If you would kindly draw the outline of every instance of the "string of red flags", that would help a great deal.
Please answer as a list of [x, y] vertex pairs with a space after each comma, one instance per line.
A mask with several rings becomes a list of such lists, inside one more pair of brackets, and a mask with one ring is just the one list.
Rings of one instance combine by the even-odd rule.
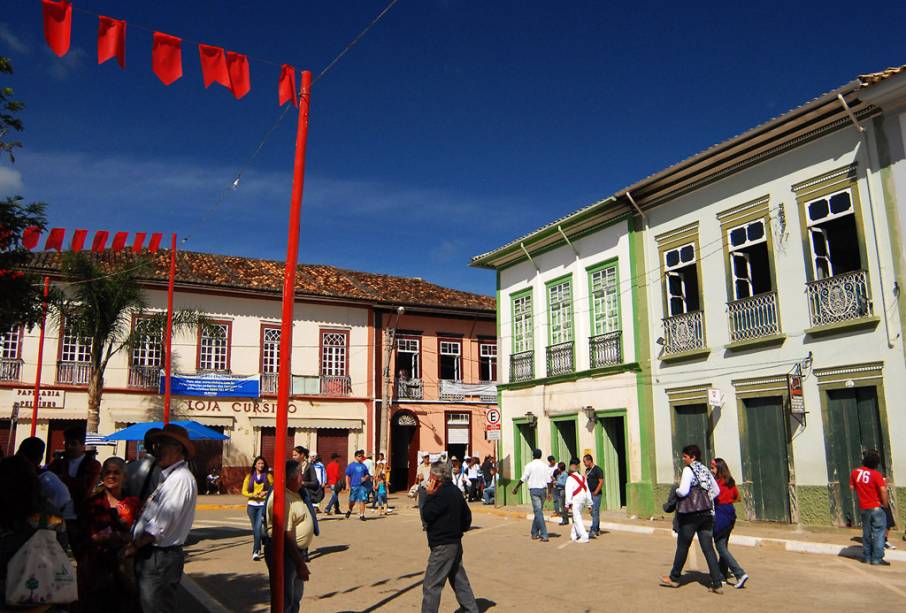
[[[226, 50], [222, 47], [197, 43], [205, 89], [216, 82], [228, 89], [238, 101], [251, 91], [250, 57], [245, 54]], [[45, 39], [49, 48], [61, 58], [70, 50], [73, 6], [71, 0], [41, 0]], [[183, 76], [182, 38], [154, 30], [152, 40], [152, 71], [164, 85], [170, 85]], [[127, 21], [97, 14], [98, 22], [97, 47], [98, 65], [115, 58], [121, 69], [125, 69]], [[282, 63], [278, 78], [277, 91], [279, 107], [291, 102], [298, 108], [298, 93], [296, 89], [296, 69], [291, 65]], [[82, 9], [77, 9], [83, 12], [91, 13]]]
[[[134, 253], [140, 253], [145, 247], [146, 232], [135, 232], [131, 247], [127, 247], [130, 233], [125, 231], [119, 231], [114, 234], [110, 248], [115, 253], [126, 250], [130, 250]], [[66, 229], [57, 227], [49, 230], [44, 243], [44, 251], [63, 251], [66, 237]], [[34, 250], [40, 243], [42, 231], [38, 226], [30, 226], [23, 231], [22, 240], [23, 247], [28, 250]], [[107, 243], [111, 233], [106, 230], [98, 230], [93, 235], [90, 251], [95, 252], [103, 252], [107, 247]], [[82, 251], [87, 241], [89, 231], [85, 229], [77, 229], [73, 231], [70, 246], [70, 251]], [[151, 233], [147, 246], [147, 251], [154, 254], [159, 250], [163, 235], [161, 232]]]

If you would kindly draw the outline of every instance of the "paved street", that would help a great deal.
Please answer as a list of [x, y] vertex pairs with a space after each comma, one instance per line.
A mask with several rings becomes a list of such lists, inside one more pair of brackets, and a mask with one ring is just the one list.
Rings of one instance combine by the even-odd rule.
[[[906, 608], [906, 563], [887, 568], [867, 567], [853, 560], [834, 556], [792, 553], [771, 547], [735, 547], [738, 559], [753, 578], [745, 590], [726, 589], [723, 596], [711, 595], [699, 581], [705, 575], [693, 572], [678, 591], [659, 587], [656, 580], [669, 569], [675, 543], [670, 536], [611, 532], [585, 546], [569, 542], [567, 531], [549, 524], [553, 536], [547, 545], [528, 539], [529, 521], [475, 512], [473, 529], [464, 539], [467, 570], [482, 608], [497, 611], [532, 610], [593, 611], [664, 610], [668, 608], [731, 607], [740, 610], [859, 610], [866, 606], [891, 611]], [[302, 607], [307, 611], [416, 611], [420, 604], [422, 571], [428, 552], [415, 510], [404, 506], [397, 515], [365, 521], [322, 518], [322, 531], [312, 555], [312, 579], [307, 585]], [[244, 510], [199, 510], [192, 535], [199, 540], [189, 547], [187, 573], [228, 611], [266, 611], [268, 594], [265, 563], [251, 561], [251, 536]], [[702, 570], [706, 567], [700, 553], [691, 555], [687, 570]], [[445, 592], [441, 611], [456, 610], [450, 589]]]

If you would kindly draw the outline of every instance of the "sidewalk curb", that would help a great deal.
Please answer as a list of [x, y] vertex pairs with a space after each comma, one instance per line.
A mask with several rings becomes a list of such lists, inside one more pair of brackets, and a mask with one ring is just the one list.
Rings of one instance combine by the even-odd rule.
[[203, 609], [209, 613], [230, 613], [230, 610], [225, 607], [186, 574], [182, 574], [181, 585], [196, 601]]
[[[842, 545], [830, 543], [814, 542], [768, 537], [758, 537], [741, 534], [732, 534], [729, 541], [734, 545], [750, 547], [778, 546], [790, 552], [840, 556], [846, 551], [857, 547], [861, 552], [861, 545], [855, 542], [851, 545]], [[609, 522], [601, 522], [601, 528], [609, 531], [651, 535], [659, 533], [673, 536], [673, 531], [669, 529]], [[486, 510], [479, 507], [472, 511], [510, 518], [532, 520], [534, 514], [527, 514], [517, 511], [512, 511], [496, 508]], [[889, 561], [899, 561], [906, 562], [906, 551], [897, 551], [885, 550], [885, 558]], [[559, 525], [559, 519], [545, 514], [545, 522]], [[586, 525], [590, 527], [590, 521], [586, 520]]]

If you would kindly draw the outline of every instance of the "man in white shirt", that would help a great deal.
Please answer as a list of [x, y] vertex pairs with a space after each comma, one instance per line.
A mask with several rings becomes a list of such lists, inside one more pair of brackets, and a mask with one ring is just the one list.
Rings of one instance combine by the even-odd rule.
[[589, 543], [589, 535], [585, 528], [582, 513], [583, 508], [590, 503], [591, 498], [586, 480], [579, 472], [579, 461], [577, 457], [570, 460], [569, 472], [565, 487], [565, 504], [564, 515], [569, 508], [572, 512], [573, 522], [571, 534], [571, 540], [585, 543]]
[[154, 435], [158, 453], [158, 464], [162, 469], [160, 482], [145, 504], [143, 511], [133, 530], [133, 542], [124, 549], [124, 556], [136, 555], [136, 571], [141, 609], [143, 613], [171, 612], [176, 610], [176, 593], [183, 573], [184, 557], [182, 548], [193, 524], [197, 496], [197, 482], [186, 464], [194, 455], [194, 446], [184, 428], [169, 423], [164, 429]]
[[516, 495], [523, 483], [527, 483], [534, 512], [534, 517], [531, 528], [531, 539], [543, 542], [548, 542], [548, 535], [543, 514], [543, 505], [548, 493], [548, 485], [551, 479], [551, 471], [549, 465], [541, 459], [543, 452], [539, 449], [535, 449], [533, 453], [533, 459], [525, 468], [521, 479], [512, 492]]

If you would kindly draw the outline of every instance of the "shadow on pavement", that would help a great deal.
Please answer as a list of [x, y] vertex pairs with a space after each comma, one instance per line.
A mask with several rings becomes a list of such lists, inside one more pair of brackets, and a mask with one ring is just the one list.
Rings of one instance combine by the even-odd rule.
[[270, 601], [270, 590], [267, 575], [253, 574], [235, 574], [231, 573], [211, 574], [193, 573], [191, 576], [199, 586], [229, 610], [240, 611], [250, 611], [254, 606], [262, 604], [267, 605]]
[[342, 552], [348, 550], [350, 546], [348, 545], [333, 545], [335, 546], [320, 547], [309, 553], [309, 559], [312, 560], [334, 553]]
[[209, 527], [192, 529], [185, 543], [187, 547], [202, 541], [208, 541], [239, 537], [242, 536], [250, 536], [252, 532], [251, 528], [239, 528], [224, 526], [226, 527]]
[[[842, 549], [837, 556], [856, 560], [862, 560], [864, 551], [861, 544], [857, 546], [855, 545], [848, 546]], [[861, 539], [858, 540], [861, 542]]]

